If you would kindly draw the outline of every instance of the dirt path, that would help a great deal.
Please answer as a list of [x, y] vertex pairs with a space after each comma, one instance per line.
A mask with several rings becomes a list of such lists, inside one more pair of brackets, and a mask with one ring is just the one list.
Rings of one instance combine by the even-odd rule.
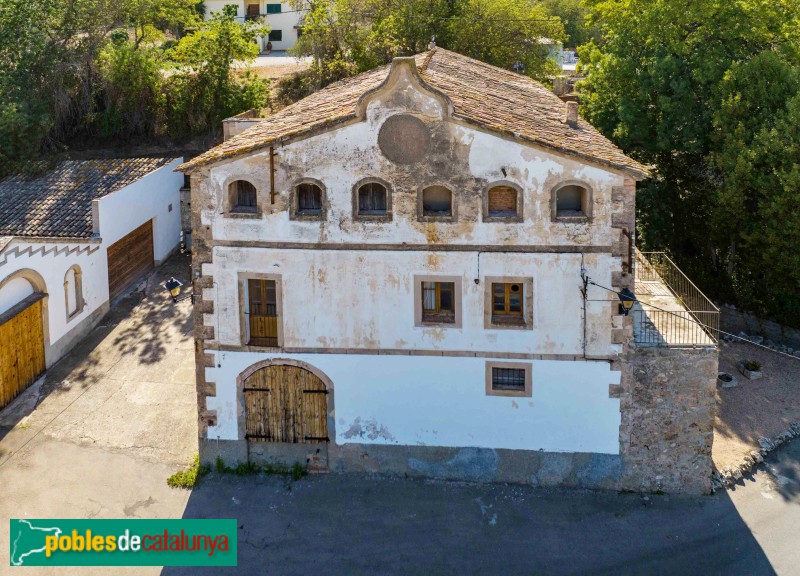
[[[780, 355], [773, 352], [744, 343], [734, 343], [720, 342], [720, 371], [730, 372], [738, 381], [738, 387], [726, 389], [717, 387], [717, 412], [712, 456], [718, 471], [726, 466], [737, 467], [750, 451], [759, 449], [758, 439], [762, 437], [773, 438], [788, 428], [791, 423], [800, 421], [800, 359]], [[736, 364], [742, 360], [757, 360], [763, 365], [763, 379], [748, 381], [737, 369]]]

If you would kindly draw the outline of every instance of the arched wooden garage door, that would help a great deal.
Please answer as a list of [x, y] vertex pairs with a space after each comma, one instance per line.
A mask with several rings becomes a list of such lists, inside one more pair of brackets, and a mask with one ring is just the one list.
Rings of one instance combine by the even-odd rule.
[[248, 441], [257, 442], [302, 443], [324, 443], [328, 441], [327, 420], [327, 390], [323, 381], [313, 373], [300, 367], [285, 365], [271, 365], [258, 370], [244, 380], [245, 418], [245, 436]]
[[151, 219], [110, 246], [107, 251], [109, 286], [109, 298], [112, 299], [121, 293], [142, 276], [154, 268], [153, 224]]
[[0, 408], [5, 406], [39, 377], [45, 370], [45, 360], [42, 309], [44, 294], [38, 293], [28, 297], [12, 308], [0, 315]]

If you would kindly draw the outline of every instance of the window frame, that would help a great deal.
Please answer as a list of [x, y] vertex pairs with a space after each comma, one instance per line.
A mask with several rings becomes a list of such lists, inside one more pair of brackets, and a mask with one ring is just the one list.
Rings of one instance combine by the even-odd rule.
[[[510, 223], [508, 222], [520, 223], [524, 221], [523, 202], [524, 195], [522, 187], [516, 183], [508, 180], [501, 180], [491, 182], [485, 187], [482, 199], [483, 221], [489, 223]], [[516, 214], [512, 215], [491, 215], [489, 209], [489, 197], [491, 190], [498, 187], [508, 187], [516, 190], [517, 195], [516, 202]]]
[[[533, 277], [501, 276], [488, 276], [481, 279], [485, 286], [484, 291], [484, 329], [523, 330], [534, 330], [534, 300]], [[521, 284], [523, 289], [522, 300], [522, 314], [518, 316], [522, 321], [514, 321], [515, 316], [510, 316], [503, 318], [495, 318], [493, 300], [493, 288], [494, 284]]]
[[[233, 218], [253, 219], [257, 219], [261, 217], [261, 211], [262, 207], [260, 186], [255, 183], [250, 177], [233, 176], [225, 182], [224, 190], [226, 195], [225, 210], [225, 216]], [[238, 190], [234, 190], [238, 181], [243, 181], [252, 185], [255, 190], [255, 209], [251, 211], [247, 211], [238, 209], [236, 202], [238, 194]]]
[[[553, 222], [570, 223], [585, 223], [591, 221], [593, 214], [593, 203], [594, 193], [592, 187], [586, 182], [579, 180], [567, 180], [559, 182], [551, 188], [551, 219]], [[581, 197], [582, 214], [572, 215], [558, 215], [558, 191], [569, 186], [575, 186], [585, 189]]]
[[[413, 275], [414, 289], [413, 288], [414, 299], [414, 317], [415, 327], [462, 328], [462, 306], [463, 286], [462, 277], [458, 276], [426, 275]], [[437, 306], [439, 305], [440, 293], [440, 284], [447, 283], [453, 283], [453, 322], [442, 322], [425, 319], [423, 307], [423, 283], [432, 283], [437, 283]]]
[[[83, 297], [82, 282], [82, 271], [79, 265], [76, 264], [69, 267], [65, 273], [64, 278], [64, 287], [66, 320], [68, 322], [81, 314], [85, 308], [85, 301]], [[74, 277], [73, 295], [75, 303], [75, 310], [71, 312], [69, 308], [70, 296], [69, 276], [70, 272], [74, 272]]]
[[[377, 177], [366, 177], [355, 183], [352, 189], [353, 219], [357, 221], [374, 222], [380, 222], [391, 221], [393, 218], [392, 210], [393, 206], [392, 198], [393, 194], [393, 187], [386, 181]], [[384, 187], [386, 195], [386, 213], [364, 214], [360, 213], [359, 209], [360, 203], [360, 191], [362, 187], [369, 184], [378, 184]]]
[[[237, 276], [239, 303], [238, 301], [240, 324], [240, 345], [247, 350], [278, 350], [283, 348], [283, 311], [282, 278], [281, 274], [246, 272], [239, 272]], [[248, 283], [251, 280], [275, 281], [277, 328], [277, 346], [272, 347], [250, 344], [249, 323], [249, 296]]]
[[282, 13], [282, 4], [280, 3], [269, 2], [265, 4], [266, 14], [278, 14]]
[[269, 31], [267, 38], [267, 42], [283, 42], [282, 35], [283, 29], [275, 29]]
[[[418, 221], [423, 222], [434, 222], [453, 223], [457, 221], [457, 215], [458, 203], [454, 188], [442, 182], [432, 182], [420, 187], [417, 194], [417, 205]], [[425, 190], [436, 186], [444, 188], [450, 192], [451, 204], [451, 208], [450, 215], [440, 216], [425, 214], [424, 205], [424, 196]]]
[[[290, 216], [290, 220], [303, 221], [322, 221], [326, 220], [327, 214], [327, 193], [326, 188], [321, 181], [311, 178], [305, 178], [295, 182], [292, 186], [290, 194], [290, 201], [291, 205]], [[299, 186], [308, 184], [317, 186], [320, 190], [320, 203], [321, 207], [319, 213], [301, 213], [298, 208], [299, 206]]]
[[[485, 366], [485, 390], [486, 396], [515, 397], [532, 397], [532, 362], [510, 362], [486, 361]], [[502, 369], [525, 370], [525, 382], [524, 389], [520, 390], [508, 389], [495, 389], [493, 385], [493, 368]]]

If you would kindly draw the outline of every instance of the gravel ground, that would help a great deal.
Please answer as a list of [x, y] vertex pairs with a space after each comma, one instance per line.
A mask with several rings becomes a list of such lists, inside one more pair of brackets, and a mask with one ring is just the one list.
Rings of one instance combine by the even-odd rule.
[[[762, 437], [773, 438], [789, 427], [792, 422], [800, 421], [800, 359], [784, 356], [775, 352], [740, 342], [720, 342], [720, 370], [732, 374], [738, 381], [738, 387], [726, 389], [717, 387], [717, 411], [712, 457], [718, 471], [726, 466], [737, 467], [750, 451], [759, 449], [758, 439]], [[749, 381], [736, 368], [738, 362], [744, 360], [758, 360], [762, 365], [763, 378], [759, 380]]]

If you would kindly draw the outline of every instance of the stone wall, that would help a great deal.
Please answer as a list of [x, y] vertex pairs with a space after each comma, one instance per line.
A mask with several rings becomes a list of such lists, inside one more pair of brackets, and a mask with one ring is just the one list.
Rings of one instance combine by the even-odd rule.
[[754, 314], [738, 310], [734, 306], [724, 305], [720, 309], [720, 329], [735, 335], [743, 332], [751, 336], [756, 335], [775, 343], [782, 344], [796, 348], [800, 348], [800, 330], [779, 324], [773, 321], [760, 318]]
[[696, 348], [660, 348], [629, 345], [622, 363], [620, 444], [623, 463], [621, 488], [638, 491], [659, 491], [701, 494], [710, 492], [712, 468], [711, 454], [715, 408], [715, 390], [718, 367], [718, 349]]

